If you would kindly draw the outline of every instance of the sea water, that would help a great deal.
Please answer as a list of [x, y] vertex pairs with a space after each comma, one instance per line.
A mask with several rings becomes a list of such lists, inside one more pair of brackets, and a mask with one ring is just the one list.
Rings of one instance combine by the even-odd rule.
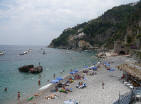
[[[72, 69], [78, 69], [78, 70], [83, 68], [83, 66], [87, 65], [87, 66], [91, 65], [97, 61], [94, 51], [82, 51], [80, 52], [60, 49], [46, 48], [42, 46], [15, 46], [1, 45], [0, 48], [5, 54], [1, 56], [0, 57], [0, 104], [12, 104], [12, 102], [16, 102], [17, 96], [17, 92], [20, 91], [21, 93], [21, 98], [24, 99], [29, 96], [34, 94], [40, 87], [45, 85], [49, 83], [48, 80], [52, 81], [53, 77], [54, 72], [58, 78], [60, 76], [62, 77], [69, 73], [71, 68]], [[43, 67], [43, 72], [39, 74], [23, 73], [19, 72], [18, 69], [20, 66], [32, 64], [36, 66], [38, 66], [39, 62]], [[33, 50], [27, 54], [20, 56], [19, 54], [29, 49], [29, 48]], [[39, 78], [41, 82], [41, 84], [42, 85], [38, 86], [38, 82]], [[7, 92], [4, 91], [4, 87], [8, 88]], [[46, 54], [42, 55], [44, 49], [46, 53]], [[60, 72], [64, 71], [64, 73]]]

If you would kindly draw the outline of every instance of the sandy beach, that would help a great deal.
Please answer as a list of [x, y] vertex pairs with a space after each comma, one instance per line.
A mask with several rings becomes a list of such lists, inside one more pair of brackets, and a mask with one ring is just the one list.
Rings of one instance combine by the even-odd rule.
[[[128, 60], [130, 59], [125, 56], [115, 56], [113, 57], [108, 57], [103, 61], [111, 62], [111, 68], [115, 68], [116, 70], [111, 72], [107, 70], [106, 69], [102, 63], [96, 72], [97, 74], [92, 76], [88, 75], [85, 74], [86, 79], [82, 81], [85, 82], [87, 85], [87, 87], [83, 89], [80, 89], [76, 88], [76, 86], [80, 80], [76, 80], [67, 87], [68, 88], [72, 88], [72, 92], [67, 93], [55, 92], [53, 93], [49, 91], [53, 88], [53, 85], [49, 88], [42, 91], [39, 96], [35, 97], [30, 101], [25, 101], [19, 104], [64, 104], [64, 101], [71, 99], [75, 100], [81, 104], [112, 104], [118, 100], [119, 98], [119, 92], [120, 94], [120, 95], [124, 95], [126, 93], [130, 92], [130, 89], [123, 84], [120, 80], [120, 79], [122, 75], [122, 71], [119, 70], [115, 67], [118, 65], [124, 63]], [[46, 99], [45, 97], [50, 95], [52, 94], [56, 94], [58, 96], [54, 99]], [[102, 87], [102, 82], [104, 82], [104, 90]]]

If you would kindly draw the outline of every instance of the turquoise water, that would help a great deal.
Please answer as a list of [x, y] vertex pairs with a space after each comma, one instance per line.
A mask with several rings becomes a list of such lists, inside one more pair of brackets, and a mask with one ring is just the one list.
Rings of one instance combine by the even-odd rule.
[[[9, 102], [17, 101], [16, 100], [17, 96], [17, 92], [20, 91], [21, 93], [22, 99], [34, 93], [42, 86], [47, 84], [48, 83], [47, 80], [51, 80], [53, 79], [53, 75], [55, 72], [56, 76], [63, 76], [69, 73], [70, 69], [80, 69], [85, 65], [91, 65], [96, 61], [95, 52], [92, 51], [82, 52], [68, 51], [71, 53], [66, 52], [66, 50], [60, 49], [58, 49], [44, 48], [47, 54], [43, 55], [42, 53], [41, 46], [8, 46], [4, 45], [6, 46], [0, 46], [0, 50], [3, 50], [6, 54], [2, 56], [0, 56], [0, 104], [10, 104]], [[34, 75], [35, 74], [32, 74], [22, 73], [18, 71], [18, 67], [29, 64], [39, 65], [37, 64], [40, 62], [44, 69], [42, 73]], [[31, 47], [32, 51], [26, 55], [20, 56], [18, 54], [23, 52]], [[38, 82], [37, 84], [39, 77], [41, 81], [41, 86], [38, 86]], [[7, 87], [9, 91], [5, 92], [4, 93], [4, 88]], [[63, 74], [59, 72], [63, 71], [62, 70], [66, 71]]]

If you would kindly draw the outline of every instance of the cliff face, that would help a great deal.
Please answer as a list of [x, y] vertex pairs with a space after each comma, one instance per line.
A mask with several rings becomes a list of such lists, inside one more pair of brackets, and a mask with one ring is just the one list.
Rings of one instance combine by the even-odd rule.
[[89, 49], [95, 47], [102, 47], [113, 48], [114, 44], [114, 41], [118, 40], [122, 41], [126, 41], [126, 45], [136, 44], [137, 40], [139, 40], [141, 36], [141, 1], [136, 4], [130, 4], [124, 5], [117, 7], [115, 7], [110, 10], [109, 10], [106, 12], [101, 16], [96, 19], [91, 20], [88, 22], [83, 23], [71, 28], [65, 29], [61, 35], [56, 39], [53, 40], [49, 46], [50, 47], [58, 48], [77, 49]]

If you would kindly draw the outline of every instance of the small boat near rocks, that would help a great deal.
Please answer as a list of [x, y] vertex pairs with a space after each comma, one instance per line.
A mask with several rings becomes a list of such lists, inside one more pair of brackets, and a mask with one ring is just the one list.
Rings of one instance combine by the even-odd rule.
[[18, 68], [19, 71], [22, 72], [31, 73], [36, 74], [42, 72], [43, 70], [42, 66], [33, 67], [35, 66], [33, 65], [25, 65], [23, 66]]

